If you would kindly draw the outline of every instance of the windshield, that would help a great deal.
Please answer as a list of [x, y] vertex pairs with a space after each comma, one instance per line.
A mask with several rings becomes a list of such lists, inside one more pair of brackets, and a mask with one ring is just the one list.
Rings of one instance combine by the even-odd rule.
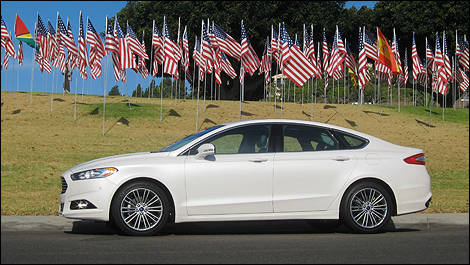
[[170, 152], [176, 150], [192, 141], [193, 140], [210, 132], [223, 126], [225, 125], [217, 125], [207, 129], [188, 136], [174, 143], [167, 146], [160, 150], [159, 150], [155, 152]]

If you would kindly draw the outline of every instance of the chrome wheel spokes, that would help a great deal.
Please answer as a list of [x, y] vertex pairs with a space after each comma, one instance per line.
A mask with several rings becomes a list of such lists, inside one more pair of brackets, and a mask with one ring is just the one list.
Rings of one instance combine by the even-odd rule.
[[123, 221], [131, 228], [138, 231], [146, 231], [156, 226], [159, 222], [162, 216], [163, 210], [163, 206], [159, 196], [154, 191], [144, 188], [138, 188], [128, 192], [121, 202], [120, 213]]
[[388, 208], [387, 203], [384, 196], [381, 192], [376, 189], [372, 188], [364, 188], [355, 193], [352, 197], [349, 209], [352, 217], [355, 223], [363, 228], [367, 228], [369, 229], [377, 227], [384, 222], [387, 215]]

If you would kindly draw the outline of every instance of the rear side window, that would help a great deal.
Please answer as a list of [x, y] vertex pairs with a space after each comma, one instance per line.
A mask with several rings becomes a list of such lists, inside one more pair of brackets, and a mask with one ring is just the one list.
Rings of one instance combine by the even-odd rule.
[[327, 129], [322, 128], [318, 127], [298, 125], [283, 125], [283, 152], [296, 152], [317, 151], [334, 150], [338, 150], [340, 146], [338, 142], [334, 138]]
[[332, 130], [336, 138], [340, 141], [341, 145], [341, 149], [359, 149], [365, 147], [369, 142], [367, 139], [354, 135], [340, 131], [334, 130]]

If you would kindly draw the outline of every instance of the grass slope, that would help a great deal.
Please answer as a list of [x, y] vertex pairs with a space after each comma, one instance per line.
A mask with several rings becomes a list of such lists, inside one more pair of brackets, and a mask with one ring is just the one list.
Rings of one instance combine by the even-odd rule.
[[[33, 93], [33, 103], [29, 106], [29, 93], [1, 92], [1, 215], [57, 215], [61, 185], [59, 175], [75, 165], [97, 158], [125, 153], [157, 150], [185, 136], [195, 132], [196, 100], [163, 100], [163, 120], [160, 122], [160, 99], [132, 98], [130, 109], [124, 97], [107, 97], [105, 131], [102, 136], [102, 96], [77, 96], [77, 118], [74, 122], [74, 95], [54, 94], [52, 113], [50, 93]], [[446, 121], [442, 121], [441, 109], [434, 108], [430, 118], [424, 107], [401, 107], [400, 114], [396, 107], [386, 106], [364, 105], [360, 107], [360, 129], [358, 118], [358, 105], [315, 104], [313, 108], [313, 120], [355, 129], [400, 145], [422, 148], [426, 155], [426, 166], [432, 178], [433, 201], [427, 212], [468, 212], [469, 184], [469, 140], [468, 109], [455, 111], [450, 108], [445, 110]], [[229, 121], [239, 120], [239, 101], [207, 101], [200, 100], [198, 130]], [[259, 102], [247, 102], [243, 104], [243, 119], [281, 118], [280, 104], [276, 110], [273, 103]], [[312, 104], [283, 103], [282, 118], [311, 120]]]

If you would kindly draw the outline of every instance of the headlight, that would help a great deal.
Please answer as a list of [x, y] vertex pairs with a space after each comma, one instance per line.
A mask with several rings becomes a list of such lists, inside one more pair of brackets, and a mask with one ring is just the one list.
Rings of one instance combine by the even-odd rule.
[[93, 169], [75, 173], [70, 176], [73, 181], [80, 180], [92, 179], [103, 178], [111, 175], [118, 171], [116, 168], [96, 168], [98, 169]]

